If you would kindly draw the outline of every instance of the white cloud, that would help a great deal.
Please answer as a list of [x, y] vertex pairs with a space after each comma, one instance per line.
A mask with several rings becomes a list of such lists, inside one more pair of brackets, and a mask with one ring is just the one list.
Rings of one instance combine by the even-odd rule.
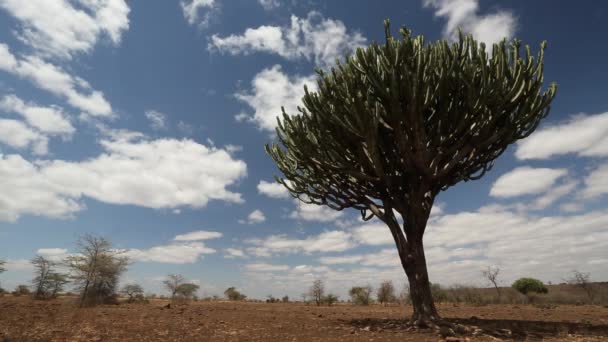
[[41, 155], [47, 154], [48, 150], [48, 139], [43, 135], [27, 126], [21, 121], [10, 119], [0, 119], [0, 142], [8, 145], [14, 148], [21, 149], [31, 147], [34, 154]]
[[197, 208], [204, 207], [211, 199], [239, 203], [243, 201], [240, 194], [225, 189], [246, 176], [246, 165], [243, 161], [234, 159], [224, 150], [205, 146], [190, 140], [160, 139], [155, 140], [102, 140], [104, 153], [95, 158], [78, 162], [57, 160], [29, 162], [17, 155], [1, 156], [0, 161], [0, 181], [3, 191], [0, 195], [0, 219], [13, 221], [23, 214], [29, 214], [53, 217], [66, 217], [84, 208], [78, 201], [85, 196], [107, 203], [136, 205], [151, 208], [177, 208], [183, 206]]
[[541, 210], [546, 208], [561, 198], [569, 194], [575, 190], [580, 183], [577, 181], [568, 181], [568, 182], [552, 188], [545, 194], [539, 197], [533, 202], [531, 207], [536, 210]]
[[334, 257], [322, 257], [318, 259], [320, 263], [329, 265], [344, 264], [355, 264], [367, 266], [388, 267], [398, 267], [401, 265], [396, 248], [390, 248], [381, 250], [375, 253], [362, 254], [358, 255], [350, 255]]
[[247, 257], [244, 252], [240, 249], [232, 248], [227, 248], [223, 251], [225, 252], [224, 257], [225, 258], [229, 259], [240, 258], [245, 258]]
[[281, 3], [280, 4], [279, 0], [258, 0], [258, 3], [266, 10], [271, 10], [280, 7]]
[[182, 0], [180, 4], [182, 8], [183, 14], [187, 21], [191, 25], [197, 25], [200, 27], [204, 27], [208, 26], [209, 22], [214, 14], [217, 12], [217, 4], [215, 0]]
[[584, 198], [591, 199], [596, 198], [602, 195], [608, 194], [608, 164], [603, 164], [592, 171], [585, 179], [585, 188], [582, 194]]
[[337, 58], [341, 57], [346, 53], [350, 53], [365, 43], [366, 39], [358, 32], [349, 32], [342, 21], [330, 19], [325, 19], [320, 13], [312, 11], [306, 18], [300, 18], [292, 14], [290, 27], [270, 26], [261, 26], [257, 28], [249, 28], [241, 35], [231, 35], [223, 38], [217, 35], [212, 36], [209, 48], [234, 55], [241, 54], [245, 55], [254, 52], [264, 52], [276, 54], [290, 60], [305, 59], [325, 67], [333, 64]]
[[243, 223], [251, 224], [255, 224], [265, 222], [266, 218], [264, 214], [261, 210], [257, 209], [253, 211], [248, 215], [247, 220], [239, 220], [240, 223], [245, 224]]
[[38, 249], [36, 254], [40, 255], [52, 261], [56, 261], [57, 262], [61, 261], [67, 257], [68, 255], [68, 250], [63, 248], [40, 248], [42, 249]]
[[264, 239], [252, 239], [245, 242], [254, 246], [247, 249], [250, 253], [259, 256], [269, 256], [275, 253], [304, 253], [308, 254], [316, 252], [340, 252], [352, 248], [357, 245], [352, 239], [351, 235], [347, 232], [334, 230], [323, 232], [315, 236], [310, 236], [304, 239], [289, 238], [284, 235], [272, 235]]
[[509, 38], [514, 34], [516, 27], [516, 17], [509, 11], [499, 10], [494, 13], [482, 15], [478, 14], [479, 10], [479, 0], [424, 0], [424, 6], [435, 8], [435, 16], [447, 18], [447, 22], [444, 28], [444, 35], [455, 41], [458, 37], [458, 31], [459, 26], [465, 33], [470, 33], [478, 40], [490, 44], [497, 42], [505, 38]]
[[298, 114], [297, 106], [301, 105], [301, 99], [304, 95], [304, 85], [307, 85], [310, 91], [315, 91], [317, 88], [314, 76], [289, 76], [283, 73], [279, 64], [269, 68], [265, 69], [256, 75], [252, 82], [252, 90], [248, 93], [240, 93], [236, 94], [237, 99], [241, 100], [256, 111], [248, 121], [254, 122], [261, 130], [274, 131], [276, 124], [276, 118], [282, 115], [281, 107], [283, 106], [288, 114], [293, 115]]
[[289, 191], [281, 184], [277, 182], [268, 182], [261, 179], [257, 186], [258, 193], [265, 195], [272, 198], [289, 198], [290, 196]]
[[7, 259], [5, 264], [3, 266], [7, 271], [16, 272], [32, 272], [33, 270], [33, 265], [32, 265], [30, 260], [26, 259]]
[[153, 129], [158, 130], [165, 129], [166, 127], [166, 116], [164, 113], [154, 110], [148, 110], [144, 112], [146, 117], [150, 122], [150, 124]]
[[203, 240], [214, 239], [219, 238], [223, 236], [223, 234], [219, 232], [200, 230], [199, 231], [195, 231], [184, 234], [177, 235], [174, 239], [176, 241], [198, 241]]
[[18, 97], [14, 95], [9, 95], [0, 99], [0, 110], [4, 111], [17, 113], [24, 117], [28, 124], [43, 133], [51, 135], [60, 135], [69, 136], [73, 134], [75, 130], [66, 115], [60, 107], [56, 106], [45, 107], [39, 106], [33, 103], [26, 103]]
[[44, 61], [38, 57], [34, 56], [27, 56], [21, 59], [16, 59], [11, 53], [7, 45], [0, 43], [0, 57], [8, 59], [0, 63], [0, 69], [30, 81], [36, 86], [53, 94], [60, 97], [65, 98], [70, 105], [81, 110], [90, 115], [104, 117], [108, 117], [113, 115], [111, 106], [104, 96], [102, 92], [92, 89], [90, 85], [83, 79], [69, 74], [60, 67]]
[[356, 241], [362, 244], [371, 245], [394, 245], [394, 240], [392, 236], [388, 227], [383, 223], [375, 219], [375, 222], [371, 222], [352, 228], [351, 232]]
[[16, 33], [20, 40], [33, 48], [41, 55], [70, 59], [77, 53], [89, 53], [100, 38], [106, 35], [114, 45], [120, 44], [122, 33], [129, 28], [128, 14], [130, 10], [125, 0], [57, 0], [53, 1], [41, 0], [1, 0], [0, 6], [19, 21], [20, 25]]
[[245, 265], [245, 269], [249, 271], [260, 272], [268, 272], [281, 271], [285, 271], [289, 270], [289, 266], [285, 265], [275, 265], [263, 263], [256, 263], [252, 264], [247, 264]]
[[581, 115], [574, 116], [566, 122], [550, 126], [542, 129], [534, 133], [529, 137], [518, 142], [515, 154], [518, 159], [547, 159], [553, 156], [568, 154], [577, 154], [578, 156], [593, 157], [604, 157], [608, 156], [608, 112], [599, 114], [587, 116]]
[[205, 254], [212, 254], [216, 252], [214, 249], [206, 247], [202, 242], [192, 242], [188, 243], [173, 244], [158, 246], [143, 250], [139, 249], [130, 249], [125, 251], [124, 255], [134, 261], [147, 262], [153, 262], [177, 264], [193, 263], [199, 260]]
[[528, 194], [535, 194], [544, 192], [550, 188], [560, 178], [564, 176], [569, 172], [565, 169], [538, 168], [524, 167], [518, 167], [498, 178], [493, 185], [490, 191], [490, 195], [496, 197], [513, 197]]
[[305, 203], [295, 199], [294, 202], [296, 209], [291, 213], [289, 217], [295, 219], [308, 221], [329, 222], [334, 221], [343, 216], [343, 211], [337, 211], [326, 206], [322, 205], [311, 204]]

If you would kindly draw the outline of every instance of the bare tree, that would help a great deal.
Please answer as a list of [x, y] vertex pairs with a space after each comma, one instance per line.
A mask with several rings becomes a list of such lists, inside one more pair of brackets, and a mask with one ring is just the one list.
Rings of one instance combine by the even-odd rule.
[[377, 298], [380, 303], [385, 305], [391, 302], [394, 302], [396, 298], [395, 295], [395, 290], [392, 281], [388, 280], [389, 281], [383, 281], [380, 285], [377, 291]]
[[369, 305], [371, 301], [372, 286], [358, 286], [352, 287], [349, 291], [349, 295], [353, 304], [360, 305]]
[[175, 299], [175, 297], [178, 291], [180, 284], [181, 286], [184, 282], [184, 278], [182, 275], [176, 274], [169, 274], [165, 280], [163, 282], [164, 287], [171, 293], [171, 300]]
[[110, 301], [114, 298], [119, 279], [121, 275], [127, 268], [128, 262], [128, 258], [122, 255], [124, 252], [113, 249], [111, 244], [107, 239], [87, 234], [81, 237], [77, 242], [78, 252], [66, 258], [66, 263], [71, 270], [71, 274], [72, 278], [80, 292], [79, 306], [95, 305]]
[[595, 293], [595, 289], [591, 281], [590, 277], [590, 273], [583, 273], [577, 270], [573, 270], [572, 278], [568, 279], [567, 282], [578, 287], [583, 290], [586, 294], [588, 298], [590, 303], [594, 303]]
[[498, 278], [499, 275], [501, 270], [498, 266], [488, 266], [488, 268], [487, 269], [482, 271], [482, 273], [483, 277], [489, 281], [495, 288], [497, 292], [499, 302], [501, 299], [501, 292], [500, 288], [498, 284], [499, 283]]
[[122, 288], [121, 292], [127, 295], [128, 297], [127, 301], [130, 303], [134, 302], [139, 298], [143, 299], [143, 295], [144, 291], [142, 287], [138, 284], [127, 284]]
[[318, 279], [319, 280], [315, 280], [309, 290], [309, 297], [311, 297], [315, 302], [317, 306], [320, 306], [323, 301], [325, 290], [324, 284], [322, 280]]
[[38, 255], [31, 260], [31, 264], [33, 265], [35, 277], [32, 281], [33, 290], [33, 294], [34, 298], [39, 299], [48, 299], [51, 294], [51, 284], [49, 279], [49, 275], [53, 273], [53, 268], [56, 264], [42, 256]]
[[69, 275], [62, 273], [52, 272], [48, 275], [47, 280], [49, 285], [50, 295], [51, 298], [56, 298], [59, 293], [64, 290], [64, 286], [69, 283]]

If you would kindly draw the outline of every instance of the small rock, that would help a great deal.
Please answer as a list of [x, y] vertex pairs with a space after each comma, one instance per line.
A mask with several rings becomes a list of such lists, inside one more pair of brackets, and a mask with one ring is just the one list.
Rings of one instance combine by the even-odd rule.
[[367, 326], [363, 328], [360, 330], [366, 331], [370, 331], [371, 330], [371, 326]]

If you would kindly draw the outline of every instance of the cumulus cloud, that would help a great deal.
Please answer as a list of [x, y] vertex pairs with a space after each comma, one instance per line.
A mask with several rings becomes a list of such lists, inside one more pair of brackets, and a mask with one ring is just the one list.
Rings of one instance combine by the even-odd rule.
[[281, 107], [284, 107], [286, 112], [291, 115], [298, 114], [297, 108], [300, 104], [304, 93], [304, 85], [307, 85], [311, 92], [317, 89], [314, 76], [289, 76], [282, 71], [280, 65], [276, 65], [270, 68], [265, 69], [256, 75], [252, 82], [252, 88], [250, 92], [244, 92], [236, 94], [237, 99], [244, 102], [255, 110], [254, 114], [244, 121], [250, 121], [255, 123], [261, 130], [274, 131], [276, 124], [276, 118], [282, 115]]
[[272, 235], [264, 239], [252, 239], [245, 242], [253, 246], [247, 249], [249, 253], [258, 256], [269, 256], [273, 254], [304, 253], [308, 254], [318, 252], [341, 252], [353, 248], [356, 244], [352, 239], [351, 235], [347, 232], [334, 230], [323, 232], [315, 236], [310, 236], [304, 239], [290, 238], [284, 235]]
[[479, 14], [479, 0], [424, 0], [424, 6], [435, 8], [435, 16], [446, 18], [447, 22], [444, 28], [444, 35], [453, 40], [458, 40], [458, 28], [462, 28], [463, 32], [472, 34], [474, 38], [487, 44], [491, 44], [512, 36], [516, 29], [516, 18], [510, 11], [500, 10], [490, 14]]
[[46, 258], [52, 261], [54, 261], [58, 262], [64, 260], [69, 254], [68, 255], [68, 250], [63, 248], [41, 248], [37, 250], [37, 254]]
[[209, 48], [234, 55], [241, 54], [245, 55], [255, 52], [263, 52], [276, 54], [289, 60], [305, 59], [321, 66], [328, 66], [333, 64], [337, 58], [341, 57], [345, 54], [353, 51], [364, 44], [367, 40], [358, 32], [349, 32], [342, 21], [324, 18], [320, 13], [313, 11], [308, 14], [306, 18], [300, 18], [292, 14], [290, 26], [261, 26], [257, 28], [249, 28], [241, 35], [231, 35], [223, 38], [217, 35], [212, 36]]
[[0, 142], [17, 149], [30, 148], [34, 154], [39, 155], [47, 154], [48, 150], [48, 141], [47, 137], [32, 129], [22, 122], [17, 120], [9, 119], [0, 119]]
[[271, 10], [280, 7], [281, 3], [280, 4], [279, 0], [258, 0], [258, 3], [266, 10]]
[[338, 219], [343, 216], [343, 211], [337, 211], [326, 206], [313, 204], [304, 203], [296, 199], [295, 198], [294, 202], [296, 209], [290, 213], [289, 217], [294, 219], [307, 221], [330, 222], [334, 221]]
[[589, 199], [593, 199], [601, 196], [602, 195], [608, 194], [608, 164], [603, 164], [596, 168], [584, 179], [585, 187], [582, 194], [584, 198]]
[[196, 241], [214, 239], [219, 238], [223, 236], [223, 234], [219, 232], [200, 230], [199, 231], [195, 231], [184, 234], [177, 235], [174, 239], [176, 241]]
[[180, 3], [185, 18], [190, 25], [197, 25], [200, 27], [204, 27], [208, 26], [209, 22], [214, 14], [217, 10], [218, 6], [215, 0], [182, 0]]
[[261, 179], [257, 186], [258, 193], [265, 195], [272, 198], [289, 198], [290, 196], [289, 192], [283, 185], [276, 182], [268, 182]]
[[180, 264], [193, 263], [199, 260], [205, 254], [212, 254], [216, 252], [216, 250], [205, 246], [203, 242], [191, 242], [187, 243], [175, 243], [167, 245], [155, 246], [148, 249], [130, 249], [125, 251], [124, 255], [130, 258], [130, 260], [142, 262], [152, 262], [176, 264]]
[[498, 178], [493, 185], [490, 191], [491, 196], [504, 198], [530, 194], [537, 194], [547, 191], [560, 178], [564, 176], [569, 172], [565, 169], [535, 168], [525, 166], [516, 168]]
[[151, 127], [155, 130], [159, 130], [167, 128], [166, 127], [166, 116], [164, 113], [154, 110], [148, 110], [144, 113], [146, 117], [150, 122]]
[[[0, 197], [0, 219], [14, 221], [23, 213], [51, 217], [66, 217], [84, 208], [79, 200], [84, 196], [106, 203], [136, 205], [151, 208], [174, 208], [185, 206], [196, 208], [204, 207], [211, 199], [237, 203], [243, 202], [240, 194], [226, 188], [246, 176], [246, 165], [243, 161], [234, 159], [225, 150], [208, 147], [188, 139], [128, 140], [102, 140], [103, 153], [97, 157], [78, 162], [59, 160], [51, 160], [30, 162], [17, 155], [0, 156], [0, 181], [3, 191]], [[134, 136], [122, 134], [130, 139]]]
[[245, 258], [247, 257], [244, 252], [240, 249], [234, 248], [226, 248], [224, 251], [224, 258], [230, 259], [239, 258]]
[[257, 209], [256, 209], [249, 214], [246, 220], [239, 220], [239, 223], [246, 224], [244, 223], [251, 224], [255, 224], [265, 222], [266, 218], [264, 214], [261, 210]]
[[23, 117], [28, 124], [44, 134], [69, 136], [73, 134], [75, 130], [61, 107], [55, 106], [45, 107], [37, 105], [33, 103], [27, 103], [15, 95], [8, 95], [0, 99], [0, 110], [7, 112], [17, 113]]
[[0, 70], [7, 72], [31, 82], [37, 87], [65, 99], [72, 106], [81, 110], [89, 115], [103, 117], [109, 117], [113, 115], [111, 104], [104, 97], [103, 93], [93, 89], [88, 82], [81, 78], [71, 75], [60, 67], [47, 62], [36, 56], [28, 56], [18, 59], [13, 55], [7, 45], [0, 43]]
[[552, 157], [567, 154], [575, 154], [579, 156], [590, 157], [604, 157], [608, 156], [608, 112], [594, 115], [579, 115], [571, 117], [568, 121], [550, 126], [537, 131], [529, 137], [518, 142], [515, 154], [518, 159], [548, 159]]
[[101, 37], [107, 37], [115, 45], [120, 44], [122, 35], [129, 27], [128, 15], [130, 11], [129, 7], [124, 0], [59, 0], [55, 1], [39, 0], [22, 1], [18, 0], [1, 0], [0, 7], [19, 21], [19, 29], [15, 31], [18, 39], [30, 46], [40, 55], [69, 59], [79, 53], [87, 53], [91, 51]]
[[268, 272], [281, 271], [285, 271], [289, 270], [289, 266], [285, 265], [277, 265], [262, 263], [256, 263], [252, 264], [249, 264], [245, 265], [245, 269], [249, 271], [260, 272]]

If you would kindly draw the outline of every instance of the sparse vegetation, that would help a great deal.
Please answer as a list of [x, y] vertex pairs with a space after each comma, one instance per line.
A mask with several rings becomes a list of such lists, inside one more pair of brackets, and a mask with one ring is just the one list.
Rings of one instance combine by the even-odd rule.
[[122, 255], [122, 252], [113, 249], [111, 244], [106, 238], [90, 235], [85, 235], [77, 241], [78, 252], [67, 257], [66, 262], [71, 271], [71, 277], [80, 293], [79, 306], [92, 306], [100, 304], [116, 302], [116, 292], [120, 276], [126, 271], [129, 259]]
[[499, 283], [498, 277], [501, 271], [499, 267], [497, 266], [488, 266], [488, 268], [487, 269], [482, 271], [482, 274], [485, 279], [490, 282], [491, 285], [493, 285], [497, 292], [497, 297], [499, 302], [501, 299], [501, 291], [498, 283]]
[[195, 300], [197, 299], [196, 294], [200, 287], [199, 285], [191, 283], [182, 283], [177, 287], [174, 299], [185, 300]]
[[573, 269], [572, 276], [568, 281], [568, 283], [572, 284], [583, 290], [586, 294], [588, 298], [589, 303], [593, 303], [595, 298], [595, 285], [591, 282], [589, 273], [583, 273]]
[[369, 286], [358, 286], [352, 287], [349, 291], [349, 295], [353, 304], [358, 305], [368, 305], [371, 303], [371, 299], [372, 287], [368, 285]]
[[329, 293], [327, 295], [323, 295], [321, 299], [321, 303], [328, 304], [326, 305], [330, 306], [337, 302], [339, 297], [333, 294]]
[[172, 301], [176, 296], [180, 285], [181, 286], [184, 282], [184, 278], [182, 275], [176, 274], [169, 274], [165, 280], [163, 280], [163, 284], [166, 289], [171, 293], [171, 297]]
[[22, 285], [17, 285], [15, 289], [13, 290], [12, 295], [15, 296], [28, 296], [32, 293], [27, 285], [20, 284]]
[[308, 296], [315, 302], [317, 306], [320, 306], [323, 302], [325, 292], [325, 288], [324, 284], [322, 280], [318, 279], [319, 280], [315, 280], [309, 290]]
[[529, 295], [527, 294], [533, 293], [544, 294], [548, 292], [547, 288], [542, 281], [532, 278], [521, 278], [512, 283], [512, 287], [524, 295]]
[[235, 287], [230, 287], [224, 291], [224, 295], [230, 300], [234, 301], [238, 301], [245, 300], [247, 296], [246, 296], [238, 291]]
[[383, 281], [378, 288], [377, 293], [377, 299], [379, 303], [386, 305], [395, 301], [396, 300], [395, 291], [392, 281]]
[[126, 295], [128, 296], [127, 300], [129, 303], [138, 302], [143, 302], [145, 299], [143, 295], [144, 291], [141, 285], [137, 284], [127, 284], [122, 288], [121, 292]]
[[54, 298], [61, 290], [62, 292], [64, 286], [69, 282], [67, 274], [62, 274], [55, 271], [56, 263], [42, 256], [36, 256], [31, 260], [34, 270], [35, 277], [32, 281], [33, 295], [35, 299], [47, 299]]

